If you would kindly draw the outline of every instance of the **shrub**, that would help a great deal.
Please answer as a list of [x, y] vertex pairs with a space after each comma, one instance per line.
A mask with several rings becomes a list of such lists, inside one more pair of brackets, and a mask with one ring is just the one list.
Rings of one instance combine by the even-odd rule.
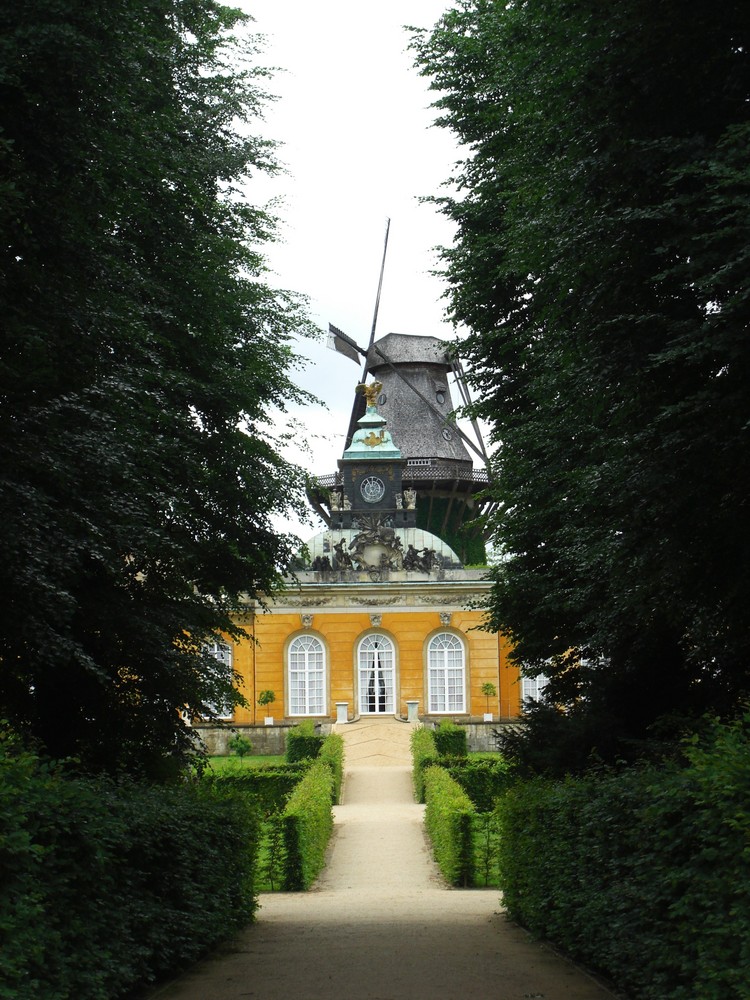
[[412, 770], [412, 775], [416, 802], [425, 803], [425, 794], [424, 779], [426, 768], [438, 763], [438, 754], [435, 744], [434, 736], [432, 731], [424, 728], [417, 728], [411, 733], [411, 749], [413, 765]]
[[316, 761], [295, 788], [278, 820], [283, 832], [284, 854], [284, 891], [294, 891], [306, 889], [312, 884], [324, 865], [326, 851], [333, 827], [332, 803], [334, 780], [331, 768], [324, 762]]
[[557, 783], [539, 779], [512, 788], [499, 805], [502, 833], [500, 844], [501, 885], [510, 914], [536, 933], [550, 938], [576, 958], [606, 973], [636, 1000], [723, 1000], [727, 997], [748, 997], [747, 970], [750, 964], [750, 851], [747, 832], [750, 826], [750, 714], [742, 721], [726, 726], [712, 723], [705, 738], [688, 741], [684, 763], [631, 769], [622, 773], [605, 772]]
[[256, 802], [263, 815], [283, 809], [292, 791], [310, 766], [308, 761], [302, 761], [294, 765], [283, 764], [260, 768], [239, 768], [205, 773], [201, 782], [222, 791], [232, 792], [252, 797]]
[[500, 820], [496, 809], [495, 811], [477, 813], [472, 820], [472, 837], [473, 859], [472, 864], [473, 884], [485, 886], [500, 886], [499, 863]]
[[451, 775], [467, 793], [478, 812], [491, 812], [495, 807], [496, 801], [510, 786], [512, 778], [510, 765], [498, 754], [474, 755], [458, 761], [452, 761], [445, 766]]
[[286, 759], [288, 763], [293, 763], [307, 759], [316, 759], [320, 752], [324, 739], [322, 735], [316, 731], [312, 720], [306, 720], [288, 730], [286, 741]]
[[318, 759], [328, 765], [331, 769], [334, 781], [333, 790], [333, 803], [337, 804], [340, 800], [343, 779], [344, 759], [344, 741], [340, 734], [331, 733], [323, 739]]
[[425, 795], [426, 801], [425, 824], [432, 843], [435, 859], [449, 884], [467, 886], [473, 883], [473, 857], [472, 824], [475, 811], [470, 799], [454, 779], [442, 767], [429, 767], [425, 773]]
[[19, 1000], [68, 1000], [113, 1000], [195, 958], [252, 918], [256, 906], [254, 868], [258, 836], [258, 813], [244, 796], [226, 795], [199, 783], [177, 787], [154, 787], [128, 782], [75, 777], [6, 741], [0, 741], [0, 813], [4, 819], [0, 849], [0, 923], [4, 935], [0, 996]]
[[467, 757], [467, 739], [465, 727], [460, 726], [447, 720], [442, 720], [433, 732], [437, 752], [442, 757]]
[[228, 750], [242, 759], [252, 753], [252, 742], [245, 736], [236, 732], [228, 741]]

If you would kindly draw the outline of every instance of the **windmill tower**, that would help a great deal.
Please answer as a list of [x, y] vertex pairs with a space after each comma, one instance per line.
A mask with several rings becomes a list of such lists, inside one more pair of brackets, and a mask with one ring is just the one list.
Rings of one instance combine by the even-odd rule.
[[[479, 431], [475, 425], [476, 441], [464, 433], [455, 422], [450, 380], [458, 387], [462, 403], [469, 401], [459, 364], [448, 356], [445, 343], [434, 337], [391, 333], [371, 344], [366, 355], [365, 374], [370, 374], [382, 385], [377, 398], [377, 411], [387, 423], [392, 439], [399, 450], [403, 488], [416, 491], [416, 525], [446, 541], [466, 565], [485, 563], [484, 539], [476, 518], [483, 513], [485, 502], [479, 495], [488, 482], [487, 458]], [[310, 501], [328, 526], [332, 525], [331, 512], [325, 492], [341, 483], [340, 474], [318, 478], [319, 488], [311, 492]], [[348, 448], [366, 409], [364, 397], [360, 395], [355, 399], [347, 442]], [[480, 469], [474, 467], [470, 449], [477, 455], [485, 467]]]

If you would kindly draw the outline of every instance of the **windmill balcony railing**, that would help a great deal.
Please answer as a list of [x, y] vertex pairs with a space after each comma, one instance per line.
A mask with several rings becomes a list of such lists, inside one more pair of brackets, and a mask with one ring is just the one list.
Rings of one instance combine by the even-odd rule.
[[[428, 465], [414, 465], [408, 464], [403, 473], [404, 482], [410, 482], [440, 480], [460, 480], [485, 485], [489, 483], [489, 477], [486, 469], [469, 468], [459, 465], [440, 464]], [[331, 489], [340, 484], [340, 478], [334, 473], [314, 477], [313, 483], [323, 489]]]

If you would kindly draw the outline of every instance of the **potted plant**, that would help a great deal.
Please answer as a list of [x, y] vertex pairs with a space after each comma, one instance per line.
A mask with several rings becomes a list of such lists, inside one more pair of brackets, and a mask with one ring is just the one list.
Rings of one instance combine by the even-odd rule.
[[491, 682], [485, 682], [481, 688], [481, 692], [486, 698], [486, 711], [484, 714], [484, 722], [493, 722], [493, 715], [489, 708], [489, 698], [494, 698], [497, 694], [496, 686]]
[[[257, 701], [262, 708], [272, 704], [276, 699], [274, 690], [264, 690], [260, 692]], [[272, 715], [266, 715], [264, 719], [265, 725], [273, 725], [274, 720]]]

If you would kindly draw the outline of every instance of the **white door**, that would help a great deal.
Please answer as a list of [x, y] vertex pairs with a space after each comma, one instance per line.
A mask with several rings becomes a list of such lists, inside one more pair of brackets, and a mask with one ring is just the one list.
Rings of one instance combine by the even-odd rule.
[[360, 714], [394, 714], [394, 651], [392, 642], [385, 636], [377, 634], [370, 634], [363, 639], [359, 647], [359, 706]]

